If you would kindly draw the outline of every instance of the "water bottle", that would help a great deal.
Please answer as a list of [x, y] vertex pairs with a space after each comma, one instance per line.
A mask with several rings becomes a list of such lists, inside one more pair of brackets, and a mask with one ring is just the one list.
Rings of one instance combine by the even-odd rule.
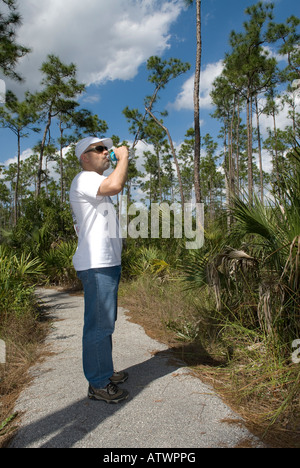
[[[110, 158], [112, 162], [116, 162], [117, 160], [117, 158], [113, 150], [111, 150], [110, 154]], [[129, 157], [133, 157], [134, 155], [134, 151], [133, 149], [129, 149]]]
[[113, 150], [110, 152], [110, 158], [112, 162], [116, 162], [117, 160], [116, 156]]

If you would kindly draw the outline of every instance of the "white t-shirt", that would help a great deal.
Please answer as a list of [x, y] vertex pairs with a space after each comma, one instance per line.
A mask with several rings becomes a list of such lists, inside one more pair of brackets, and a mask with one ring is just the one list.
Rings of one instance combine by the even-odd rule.
[[122, 241], [119, 231], [119, 225], [115, 210], [111, 198], [106, 196], [97, 196], [98, 190], [102, 182], [106, 177], [92, 171], [83, 171], [76, 176], [71, 184], [70, 195], [70, 199], [75, 229], [78, 236], [78, 246], [75, 254], [73, 258], [73, 263], [76, 271], [80, 271], [95, 268], [116, 266], [121, 264]]

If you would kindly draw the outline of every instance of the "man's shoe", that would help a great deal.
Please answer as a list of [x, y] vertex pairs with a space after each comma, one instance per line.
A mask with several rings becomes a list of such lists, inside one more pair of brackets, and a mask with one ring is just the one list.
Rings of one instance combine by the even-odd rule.
[[88, 398], [95, 400], [99, 400], [104, 401], [108, 403], [118, 403], [128, 398], [129, 394], [128, 391], [124, 390], [118, 388], [118, 386], [111, 382], [106, 387], [102, 389], [98, 389], [94, 388], [90, 385], [89, 384], [88, 394]]
[[125, 382], [128, 378], [128, 373], [124, 371], [119, 371], [121, 372], [114, 372], [111, 378], [110, 379], [112, 383], [116, 384], [120, 384]]

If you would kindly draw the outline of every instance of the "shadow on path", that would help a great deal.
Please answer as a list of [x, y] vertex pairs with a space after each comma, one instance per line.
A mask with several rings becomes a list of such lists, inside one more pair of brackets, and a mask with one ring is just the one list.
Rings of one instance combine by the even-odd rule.
[[[124, 385], [130, 394], [129, 399], [118, 404], [108, 404], [104, 402], [90, 400], [86, 397], [79, 400], [60, 410], [56, 411], [33, 423], [27, 425], [19, 431], [23, 433], [20, 439], [17, 435], [16, 442], [17, 448], [25, 448], [39, 441], [41, 442], [40, 448], [72, 448], [75, 444], [97, 428], [105, 419], [110, 417], [116, 413], [126, 405], [131, 405], [133, 399], [137, 397], [150, 383], [176, 370], [173, 366], [170, 370], [168, 363], [169, 351], [158, 351], [151, 359], [128, 368], [129, 378]], [[124, 426], [124, 431], [129, 423], [127, 420]], [[133, 411], [132, 418], [132, 425], [135, 420]], [[161, 398], [162, 394], [157, 394], [157, 398]], [[14, 448], [14, 443], [13, 441], [10, 448]], [[43, 438], [47, 440], [43, 444]], [[52, 435], [51, 439], [48, 438]]]
[[[187, 375], [186, 362], [195, 359], [203, 364], [218, 365], [199, 344], [196, 351], [193, 345], [161, 350], [164, 346], [146, 336], [144, 330], [126, 319], [126, 315], [122, 315], [116, 338], [118, 342], [117, 349], [118, 365], [129, 373], [129, 379], [123, 385], [129, 392], [129, 399], [118, 404], [110, 404], [100, 401], [94, 401], [87, 398], [87, 385], [82, 376], [80, 348], [82, 328], [82, 301], [62, 292], [51, 291], [43, 294], [42, 303], [49, 318], [59, 322], [51, 334], [50, 344], [55, 346], [57, 354], [47, 361], [47, 368], [41, 367], [34, 387], [30, 390], [22, 404], [27, 405], [28, 414], [17, 434], [10, 444], [10, 448], [69, 448], [78, 447], [91, 448], [124, 447], [129, 448], [161, 446], [169, 447], [214, 446], [233, 445], [246, 434], [243, 429], [223, 426], [222, 419], [231, 417], [232, 413], [222, 402], [212, 389], [193, 377]], [[156, 346], [159, 351], [150, 352]]]

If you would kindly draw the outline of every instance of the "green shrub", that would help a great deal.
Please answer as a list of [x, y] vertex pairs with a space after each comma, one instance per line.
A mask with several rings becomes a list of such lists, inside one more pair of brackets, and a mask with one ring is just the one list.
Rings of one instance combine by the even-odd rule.
[[34, 292], [34, 282], [40, 277], [44, 270], [44, 267], [41, 261], [37, 258], [31, 259], [29, 255], [23, 254], [19, 257], [7, 249], [0, 245], [0, 325], [7, 316], [14, 314], [15, 318], [25, 313], [27, 307], [31, 304]]
[[77, 275], [73, 265], [73, 257], [75, 253], [77, 246], [77, 241], [72, 240], [67, 242], [61, 242], [55, 246], [54, 246], [47, 252], [43, 254], [42, 259], [45, 265], [45, 269], [48, 281], [55, 284], [74, 287], [79, 286], [80, 282], [77, 278]]

